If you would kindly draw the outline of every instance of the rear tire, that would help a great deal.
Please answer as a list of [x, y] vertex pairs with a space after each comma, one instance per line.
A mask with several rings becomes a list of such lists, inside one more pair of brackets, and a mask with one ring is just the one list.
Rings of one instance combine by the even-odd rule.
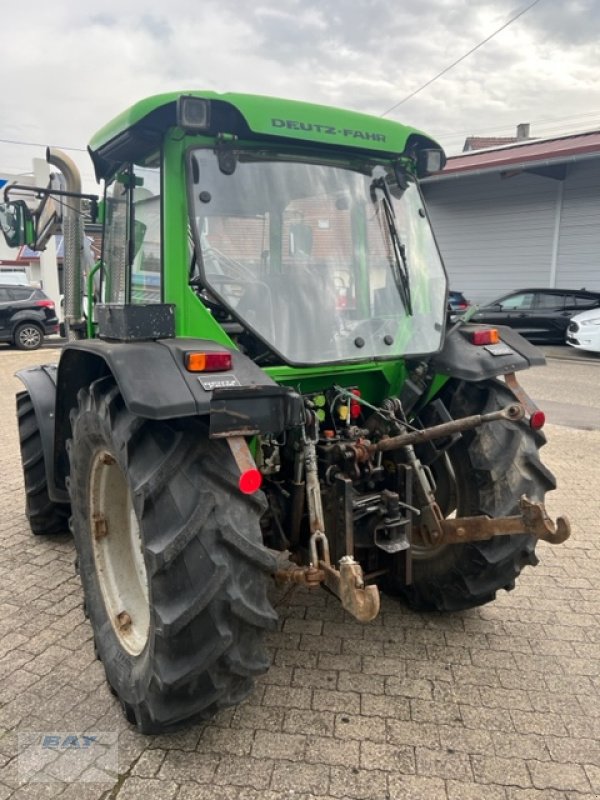
[[44, 339], [44, 333], [40, 326], [34, 323], [20, 323], [15, 329], [13, 336], [14, 343], [17, 349], [33, 351], [40, 348]]
[[[555, 488], [555, 479], [540, 460], [538, 450], [546, 441], [541, 431], [533, 432], [525, 420], [516, 424], [497, 421], [463, 433], [461, 439], [449, 449], [450, 470], [441, 458], [435, 463], [440, 491], [446, 507], [442, 509], [447, 516], [455, 509], [457, 517], [485, 514], [491, 517], [509, 516], [518, 512], [520, 498], [524, 493], [530, 500], [543, 501], [546, 492]], [[489, 540], [464, 544], [452, 544], [413, 553], [413, 583], [407, 587], [395, 581], [392, 588], [403, 596], [411, 607], [417, 610], [454, 611], [479, 606], [492, 601], [499, 589], [511, 590], [524, 566], [538, 564], [535, 552], [536, 539], [530, 535], [497, 536]], [[515, 398], [503, 383], [496, 379], [474, 384], [466, 383], [448, 385], [444, 399], [454, 418], [491, 412], [515, 402]]]
[[17, 393], [16, 404], [21, 456], [26, 496], [26, 512], [32, 532], [36, 535], [68, 533], [68, 521], [70, 510], [68, 505], [54, 502], [49, 497], [41, 436], [32, 401], [28, 391]]
[[[259, 520], [266, 506], [262, 493], [248, 497], [239, 492], [235, 465], [226, 443], [208, 440], [206, 425], [199, 419], [156, 421], [139, 418], [128, 411], [111, 377], [99, 380], [79, 393], [79, 407], [72, 415], [72, 439], [68, 446], [71, 465], [69, 487], [73, 511], [73, 531], [78, 552], [86, 607], [93, 628], [98, 655], [104, 663], [108, 683], [120, 701], [127, 719], [143, 733], [166, 732], [191, 720], [209, 718], [223, 708], [240, 702], [252, 689], [254, 676], [267, 671], [270, 662], [263, 644], [263, 631], [275, 628], [277, 617], [267, 598], [267, 576], [275, 571], [275, 560], [262, 544]], [[137, 535], [142, 557], [137, 565], [141, 590], [129, 603], [139, 610], [130, 624], [136, 639], [130, 646], [115, 619], [115, 586], [119, 587], [119, 577], [120, 552]], [[115, 513], [115, 495], [127, 495], [131, 515]], [[94, 531], [93, 514], [106, 516], [108, 533]], [[115, 566], [112, 584], [97, 569], [98, 562]], [[127, 596], [129, 583], [122, 583], [123, 597]], [[147, 610], [142, 598], [145, 581]]]

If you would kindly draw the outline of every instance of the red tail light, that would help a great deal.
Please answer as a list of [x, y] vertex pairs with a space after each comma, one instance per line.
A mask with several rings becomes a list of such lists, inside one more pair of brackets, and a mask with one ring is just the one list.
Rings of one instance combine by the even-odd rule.
[[471, 332], [471, 342], [475, 345], [484, 345], [495, 344], [500, 341], [499, 332], [495, 329], [482, 329]]
[[232, 355], [228, 352], [188, 352], [185, 356], [185, 364], [188, 371], [193, 372], [210, 372], [227, 371], [232, 368]]
[[47, 299], [42, 299], [40, 300], [36, 300], [35, 303], [36, 306], [41, 307], [54, 308], [55, 304], [53, 300]]

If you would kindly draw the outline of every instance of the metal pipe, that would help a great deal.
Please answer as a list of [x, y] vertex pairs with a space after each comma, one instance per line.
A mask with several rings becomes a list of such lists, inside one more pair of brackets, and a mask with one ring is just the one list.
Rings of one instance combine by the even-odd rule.
[[60, 170], [66, 181], [67, 192], [72, 193], [72, 199], [63, 205], [65, 210], [63, 216], [64, 260], [65, 330], [68, 341], [75, 341], [78, 337], [77, 332], [70, 327], [74, 324], [82, 322], [82, 257], [83, 231], [80, 194], [82, 187], [81, 177], [78, 168], [71, 158], [58, 149], [48, 147], [46, 153], [46, 161]]
[[454, 433], [472, 429], [489, 422], [500, 420], [504, 420], [512, 422], [517, 422], [524, 418], [525, 411], [522, 405], [517, 402], [495, 412], [482, 415], [475, 415], [455, 420], [425, 429], [411, 432], [392, 437], [382, 439], [377, 443], [369, 445], [368, 449], [370, 453], [395, 450], [408, 445], [413, 445], [439, 438], [443, 438]]

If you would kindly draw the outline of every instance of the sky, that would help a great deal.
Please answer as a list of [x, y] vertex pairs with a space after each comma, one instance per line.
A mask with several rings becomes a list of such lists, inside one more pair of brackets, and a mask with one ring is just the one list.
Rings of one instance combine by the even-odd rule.
[[[46, 144], [65, 147], [81, 169], [86, 191], [97, 189], [85, 148], [93, 133], [129, 105], [146, 96], [172, 90], [201, 89], [271, 95], [338, 106], [379, 115], [410, 94], [529, 5], [531, 0], [419, 0], [415, 3], [374, 0], [269, 0], [246, 4], [236, 0], [105, 0], [97, 5], [79, 0], [33, 0], [21, 2], [3, 2], [0, 42], [3, 78], [0, 105], [0, 139], [32, 143], [36, 146], [0, 142], [0, 172], [30, 173], [33, 157], [43, 157]], [[388, 117], [424, 130], [439, 141], [450, 155], [461, 151], [466, 135], [512, 136], [518, 123], [531, 123], [531, 135], [543, 137], [600, 128], [600, 0], [543, 0], [454, 68], [391, 112]]]

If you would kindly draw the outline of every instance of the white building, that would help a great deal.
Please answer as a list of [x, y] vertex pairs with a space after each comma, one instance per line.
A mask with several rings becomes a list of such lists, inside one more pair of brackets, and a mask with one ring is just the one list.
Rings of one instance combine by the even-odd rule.
[[529, 287], [549, 287], [600, 290], [600, 131], [590, 133], [524, 141], [450, 157], [443, 171], [422, 182], [434, 229], [449, 275], [451, 288], [463, 292], [471, 302], [480, 303], [492, 300], [508, 291]]

